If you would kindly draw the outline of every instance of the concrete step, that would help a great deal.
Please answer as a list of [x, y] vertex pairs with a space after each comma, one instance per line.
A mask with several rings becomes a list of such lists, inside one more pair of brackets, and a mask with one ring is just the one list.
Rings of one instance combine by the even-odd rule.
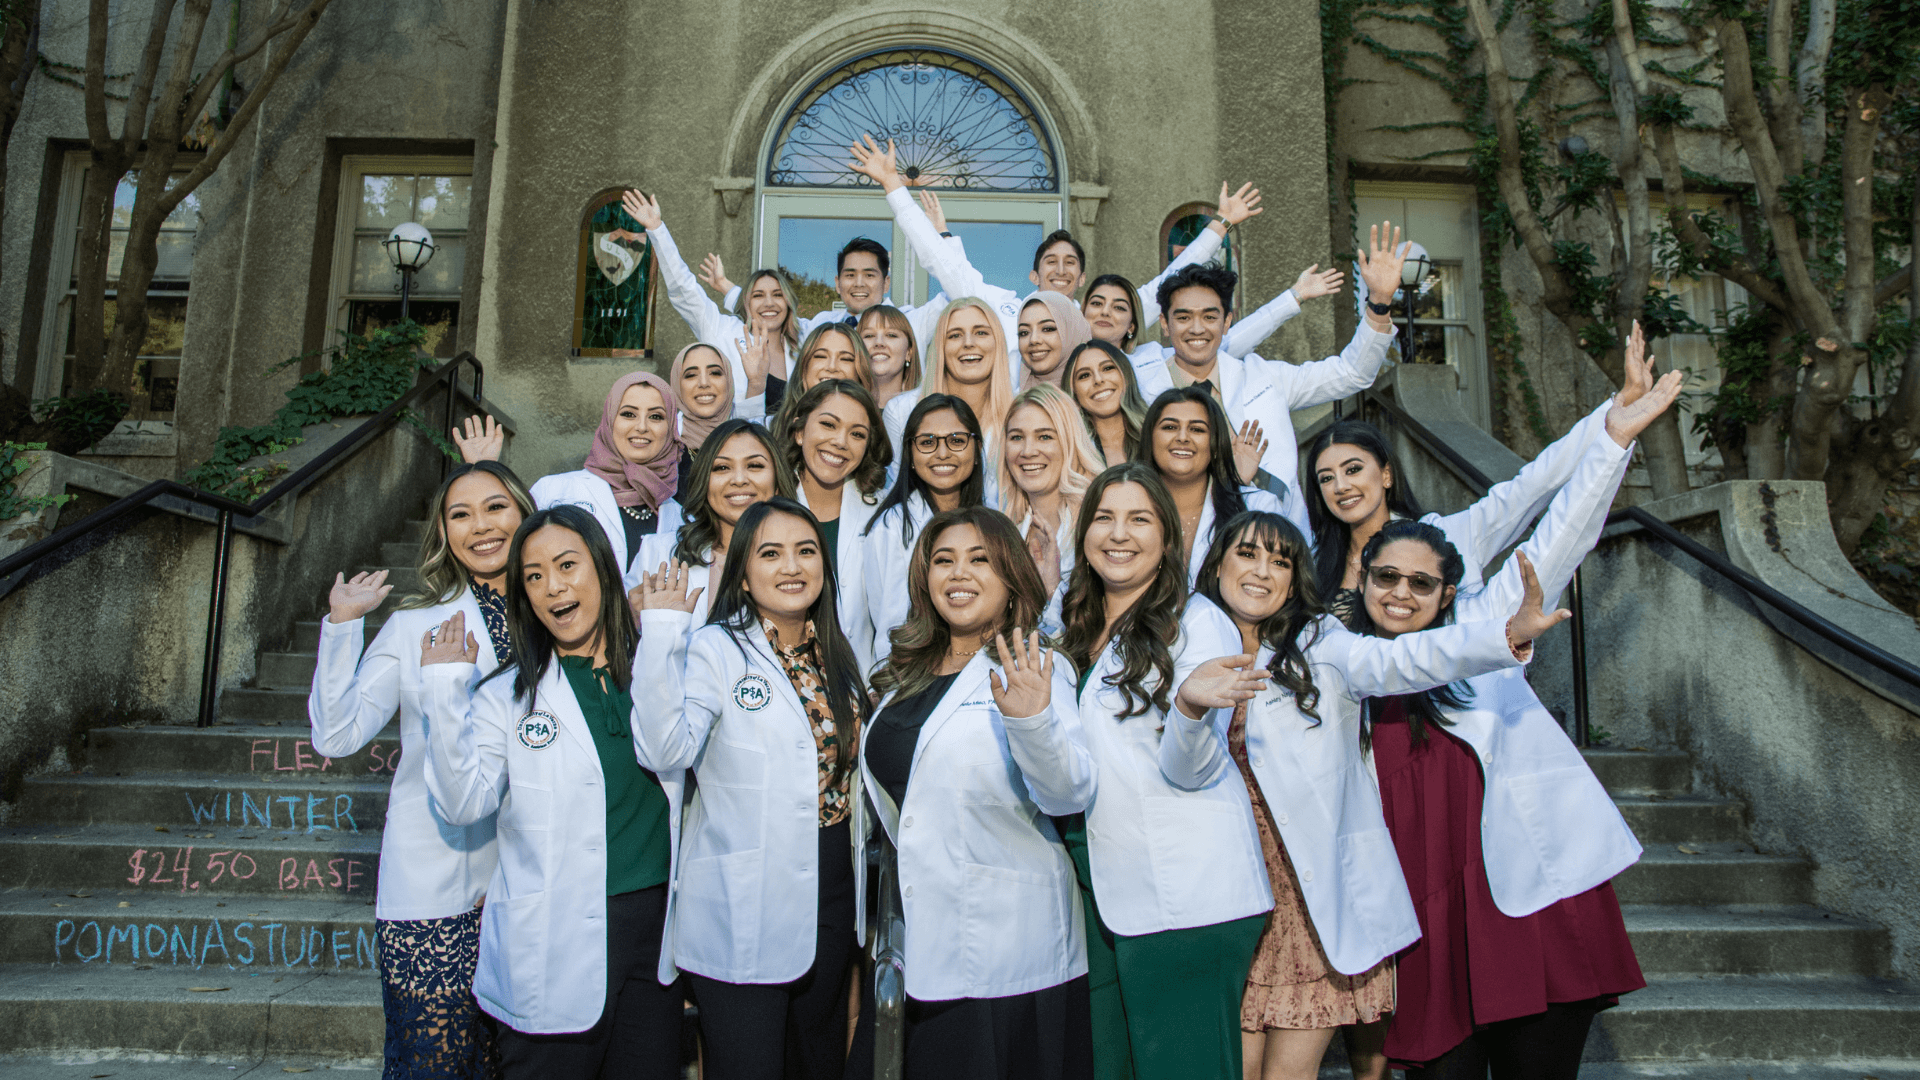
[[86, 765], [94, 775], [129, 775], [147, 773], [267, 774], [278, 775], [309, 772], [364, 778], [390, 777], [399, 760], [400, 744], [397, 726], [392, 723], [357, 753], [341, 758], [325, 758], [313, 750], [309, 737], [311, 730], [303, 712], [297, 722], [263, 725], [227, 725], [203, 729], [189, 726], [158, 725], [95, 728], [88, 732]]
[[254, 683], [264, 688], [308, 691], [317, 663], [317, 653], [312, 651], [263, 651], [259, 654]]
[[142, 970], [127, 964], [51, 967], [39, 964], [0, 966], [0, 1013], [8, 1018], [0, 1027], [0, 1050], [145, 1050], [182, 1055], [229, 1054], [256, 1056], [294, 1054], [366, 1059], [382, 1054], [384, 1031], [379, 980], [376, 975], [321, 972], [259, 973], [166, 966]]
[[0, 1054], [0, 1080], [126, 1080], [236, 1080], [240, 1078], [286, 1080], [286, 1073], [311, 1073], [341, 1080], [380, 1080], [384, 1063], [378, 1058], [359, 1059], [322, 1057], [318, 1055], [273, 1055], [263, 1058], [224, 1055], [206, 1056], [163, 1055], [138, 1051], [88, 1051], [49, 1054]]
[[169, 967], [182, 969], [252, 972], [317, 971], [376, 973], [374, 905], [362, 898], [299, 899], [184, 896], [131, 889], [89, 891], [14, 889], [0, 895], [0, 964], [29, 963], [87, 966]]
[[1744, 803], [1698, 795], [1614, 794], [1615, 802], [1642, 845], [1696, 841], [1742, 841], [1748, 838]]
[[1604, 785], [1615, 794], [1641, 794], [1652, 793], [1679, 794], [1692, 791], [1692, 766], [1690, 757], [1683, 752], [1601, 748], [1582, 751], [1586, 761]]
[[237, 724], [255, 724], [265, 721], [306, 724], [308, 720], [307, 705], [309, 690], [305, 687], [294, 689], [274, 689], [247, 687], [223, 689], [218, 702], [218, 718]]
[[[1589, 1060], [1676, 1061], [1734, 1058], [1768, 1061], [1873, 1058], [1920, 1060], [1920, 987], [1890, 980], [1859, 978], [1773, 978], [1701, 975], [1653, 977], [1645, 989], [1623, 996], [1619, 1006], [1601, 1013], [1585, 1052]], [[1736, 1077], [1742, 1074], [1721, 1071], [1719, 1076]]]
[[188, 828], [247, 825], [304, 833], [325, 831], [378, 833], [383, 827], [390, 783], [385, 776], [310, 770], [237, 776], [219, 773], [144, 773], [109, 776], [94, 774], [44, 775], [25, 779], [12, 822], [16, 825], [146, 824]]
[[165, 826], [97, 825], [16, 827], [0, 830], [0, 881], [12, 888], [82, 891], [126, 889], [174, 895], [267, 896], [330, 899], [352, 896], [367, 900], [374, 896], [379, 857], [380, 834], [325, 831], [312, 834], [254, 828], [213, 827], [174, 829]]
[[1647, 974], [1744, 974], [1778, 976], [1856, 976], [1885, 977], [1890, 975], [1890, 939], [1886, 928], [1847, 918], [1809, 906], [1699, 906], [1623, 905], [1623, 918], [1642, 968]]
[[1709, 905], [1744, 904], [1810, 904], [1812, 900], [1811, 864], [1802, 858], [1757, 854], [1748, 845], [1705, 841], [1683, 844], [1649, 843], [1640, 861], [1613, 880], [1622, 904]]

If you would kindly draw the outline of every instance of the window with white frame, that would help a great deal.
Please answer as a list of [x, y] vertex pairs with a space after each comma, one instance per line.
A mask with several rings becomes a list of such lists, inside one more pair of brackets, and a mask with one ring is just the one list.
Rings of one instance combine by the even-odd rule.
[[[1402, 229], [1403, 241], [1416, 241], [1427, 250], [1433, 268], [1417, 286], [1410, 305], [1405, 287], [1392, 298], [1394, 322], [1401, 327], [1401, 347], [1411, 342], [1413, 362], [1446, 364], [1457, 371], [1462, 409], [1484, 429], [1491, 424], [1489, 385], [1484, 349], [1485, 336], [1479, 291], [1478, 224], [1472, 188], [1460, 185], [1358, 181], [1354, 186], [1356, 249], [1367, 246], [1370, 227], [1388, 221]], [[1357, 269], [1349, 268], [1352, 285], [1359, 286]], [[1411, 318], [1412, 334], [1406, 331]]]
[[[197, 193], [184, 198], [161, 225], [154, 276], [147, 289], [148, 328], [137, 361], [135, 397], [126, 421], [174, 419], [192, 267], [201, 204]], [[65, 285], [50, 292], [33, 395], [37, 398], [64, 395], [70, 391], [77, 293], [76, 279], [82, 196], [89, 168], [89, 156], [84, 150], [66, 154], [56, 212], [60, 230], [47, 280]], [[125, 256], [138, 178], [137, 166], [118, 181], [114, 194], [106, 272], [105, 330], [112, 333], [118, 297], [118, 281]], [[170, 185], [190, 170], [195, 162], [189, 157], [172, 175]]]
[[398, 323], [401, 310], [401, 275], [381, 245], [395, 225], [416, 221], [430, 231], [435, 249], [428, 263], [413, 275], [407, 316], [427, 330], [423, 348], [436, 356], [451, 357], [456, 344], [471, 204], [472, 160], [464, 157], [417, 158], [349, 156], [342, 161], [341, 193], [326, 338], [327, 346], [339, 344], [341, 331], [361, 335]]

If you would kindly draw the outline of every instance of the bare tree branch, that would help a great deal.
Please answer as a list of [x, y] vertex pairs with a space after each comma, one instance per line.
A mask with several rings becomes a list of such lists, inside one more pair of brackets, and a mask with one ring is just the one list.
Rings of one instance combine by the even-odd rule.
[[1883, 115], [1891, 96], [1884, 85], [1872, 84], [1849, 94], [1842, 137], [1840, 182], [1845, 263], [1842, 310], [1844, 331], [1851, 342], [1864, 342], [1873, 324], [1876, 288], [1873, 233], [1874, 225], [1873, 194], [1874, 151]]
[[281, 34], [293, 29], [305, 12], [294, 13], [289, 4], [283, 4], [277, 16], [238, 47], [230, 48], [215, 58], [196, 86], [182, 111], [189, 123], [201, 114], [213, 94], [217, 92], [228, 71], [248, 61]]
[[1832, 47], [1837, 18], [1837, 0], [1809, 0], [1807, 34], [1797, 55], [1796, 78], [1801, 112], [1802, 144], [1806, 160], [1815, 167], [1824, 160], [1827, 137], [1825, 98], [1826, 70]]
[[120, 141], [122, 154], [131, 156], [137, 152], [146, 133], [153, 90], [167, 37], [175, 0], [154, 0], [148, 39], [129, 90], [124, 109]]
[[109, 0], [90, 0], [83, 96], [83, 107], [90, 141], [96, 151], [112, 140], [106, 106], [105, 86], [108, 39]]
[[1913, 278], [1913, 268], [1912, 263], [1883, 277], [1876, 286], [1874, 296], [1874, 308], [1876, 309], [1896, 298], [1911, 287]]
[[1784, 175], [1791, 177], [1799, 174], [1806, 165], [1800, 123], [1800, 100], [1792, 83], [1791, 40], [1793, 36], [1796, 0], [1770, 0], [1767, 33], [1767, 61], [1771, 78], [1763, 87], [1765, 104], [1771, 132], [1780, 156]]

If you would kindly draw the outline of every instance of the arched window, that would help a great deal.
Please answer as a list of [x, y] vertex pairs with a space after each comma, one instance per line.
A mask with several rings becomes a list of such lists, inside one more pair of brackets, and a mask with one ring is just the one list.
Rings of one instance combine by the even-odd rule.
[[655, 285], [653, 251], [643, 227], [626, 214], [620, 203], [622, 189], [608, 189], [590, 200], [581, 221], [576, 272], [576, 307], [572, 349], [574, 356], [638, 358], [651, 358]]
[[1062, 190], [1053, 144], [1030, 104], [998, 73], [966, 57], [931, 49], [895, 49], [862, 56], [828, 73], [801, 95], [775, 136], [765, 178], [770, 187], [871, 187], [870, 179], [847, 170], [848, 148], [864, 134], [896, 141], [901, 169], [911, 185], [977, 192], [1046, 194]]

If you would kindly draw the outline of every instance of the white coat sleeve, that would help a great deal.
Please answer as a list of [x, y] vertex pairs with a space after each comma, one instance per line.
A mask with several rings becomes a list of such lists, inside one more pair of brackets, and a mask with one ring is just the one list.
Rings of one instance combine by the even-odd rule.
[[1490, 672], [1520, 665], [1506, 641], [1506, 617], [1445, 625], [1391, 639], [1353, 634], [1329, 615], [1318, 620], [1325, 644], [1313, 650], [1315, 657], [1329, 657], [1341, 669], [1353, 698], [1415, 693]]
[[633, 684], [631, 721], [639, 764], [655, 773], [691, 767], [700, 755], [728, 690], [713, 658], [714, 635], [690, 634], [691, 613], [647, 608], [642, 611], [642, 647], [638, 652]]
[[1226, 333], [1220, 352], [1233, 357], [1242, 357], [1258, 347], [1282, 325], [1300, 313], [1301, 306], [1290, 287], [1280, 295], [1233, 324]]
[[478, 671], [475, 665], [464, 663], [429, 664], [422, 667], [423, 698], [427, 709], [429, 738], [425, 777], [429, 794], [442, 817], [451, 824], [472, 824], [497, 811], [507, 786], [507, 749], [513, 702], [511, 675], [503, 675], [476, 689]]
[[1031, 718], [1002, 717], [1010, 750], [1033, 801], [1044, 813], [1057, 816], [1084, 812], [1093, 802], [1096, 782], [1095, 768], [1075, 704], [1075, 674], [1071, 663], [1063, 654], [1053, 653], [1054, 668], [1049, 707]]
[[417, 642], [402, 642], [397, 620], [389, 619], [362, 658], [363, 618], [337, 624], [322, 618], [317, 660], [308, 703], [313, 750], [329, 758], [347, 757], [363, 748], [393, 719], [400, 699], [400, 683], [407, 664], [399, 648], [420, 648]]
[[[888, 193], [886, 199], [914, 253], [950, 300], [972, 297], [980, 298], [997, 311], [1004, 305], [1017, 302], [1020, 295], [1010, 290], [989, 284], [966, 256], [961, 246], [947, 243], [907, 188], [902, 187]], [[933, 307], [931, 302], [921, 307]]]
[[1181, 637], [1174, 650], [1174, 680], [1160, 745], [1159, 760], [1162, 773], [1173, 785], [1190, 790], [1207, 786], [1217, 780], [1225, 768], [1233, 767], [1226, 753], [1226, 729], [1231, 720], [1231, 709], [1211, 709], [1197, 721], [1186, 716], [1177, 703], [1178, 689], [1200, 665], [1219, 657], [1239, 655], [1243, 646], [1237, 629], [1231, 618], [1210, 602], [1196, 596], [1190, 599], [1188, 611], [1182, 622]]
[[1458, 548], [1469, 567], [1478, 570], [1521, 538], [1560, 490], [1574, 477], [1589, 444], [1597, 438], [1612, 440], [1605, 432], [1605, 414], [1611, 406], [1611, 399], [1594, 410], [1522, 468], [1514, 478], [1494, 486], [1486, 495], [1459, 513], [1426, 519], [1441, 529]]
[[550, 474], [535, 481], [529, 488], [529, 493], [537, 509], [546, 509], [553, 505], [558, 498], [562, 484], [558, 477], [562, 474]]
[[[1533, 564], [1545, 597], [1550, 601], [1565, 589], [1579, 565], [1596, 544], [1631, 457], [1631, 447], [1621, 447], [1604, 432], [1590, 443], [1571, 480], [1554, 497], [1540, 523], [1520, 548]], [[1458, 601], [1459, 617], [1506, 618], [1518, 609], [1525, 591], [1517, 559], [1509, 559], [1481, 590]]]
[[872, 529], [862, 539], [862, 572], [872, 633], [870, 654], [876, 666], [891, 653], [890, 631], [905, 623], [910, 613], [906, 584], [911, 549], [902, 542], [902, 532], [893, 526], [906, 517], [903, 506], [889, 510], [886, 520], [877, 520]]
[[1138, 287], [1141, 309], [1136, 313], [1138, 325], [1144, 333], [1146, 328], [1159, 320], [1162, 314], [1157, 295], [1161, 283], [1174, 276], [1187, 267], [1208, 262], [1217, 255], [1224, 241], [1224, 236], [1209, 226], [1177, 255], [1160, 274]]
[[[739, 318], [727, 314], [710, 299], [682, 257], [664, 221], [658, 228], [647, 231], [654, 248], [657, 264], [671, 304], [687, 324], [697, 341], [717, 346], [742, 336], [743, 324]], [[744, 393], [743, 386], [736, 398]]]
[[1296, 410], [1345, 398], [1366, 389], [1372, 385], [1384, 361], [1387, 349], [1398, 331], [1383, 333], [1373, 330], [1363, 319], [1346, 347], [1337, 355], [1296, 365], [1249, 355], [1245, 358], [1249, 364], [1257, 360], [1276, 376], [1287, 397], [1289, 409]]

